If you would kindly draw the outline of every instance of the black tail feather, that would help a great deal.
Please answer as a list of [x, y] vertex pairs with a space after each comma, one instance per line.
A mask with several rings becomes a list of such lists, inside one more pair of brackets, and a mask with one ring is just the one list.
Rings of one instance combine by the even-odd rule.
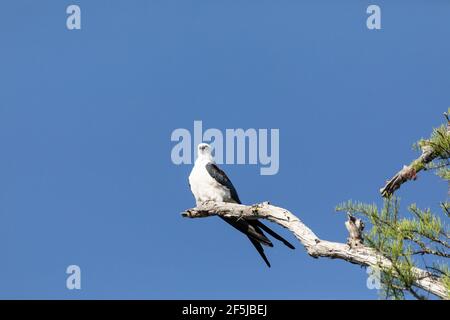
[[235, 218], [223, 217], [219, 217], [232, 226], [246, 235], [254, 246], [269, 268], [271, 267], [270, 263], [266, 256], [264, 252], [263, 245], [273, 247], [272, 243], [263, 232], [264, 231], [276, 239], [284, 243], [288, 247], [292, 249], [296, 249], [293, 245], [258, 220], [248, 220]]
[[272, 230], [268, 227], [258, 220], [255, 220], [255, 226], [259, 227], [273, 237], [278, 240], [282, 242], [288, 247], [291, 249], [295, 249], [295, 247], [290, 243]]
[[266, 256], [264, 252], [264, 250], [261, 244], [261, 243], [254, 239], [249, 236], [248, 237], [249, 239], [252, 243], [269, 268], [271, 267], [270, 263]]
[[260, 242], [264, 245], [268, 246], [273, 247], [272, 243], [257, 226], [251, 223], [247, 220], [234, 218], [223, 217], [219, 217], [221, 218], [229, 224], [249, 237], [250, 237], [258, 242]]

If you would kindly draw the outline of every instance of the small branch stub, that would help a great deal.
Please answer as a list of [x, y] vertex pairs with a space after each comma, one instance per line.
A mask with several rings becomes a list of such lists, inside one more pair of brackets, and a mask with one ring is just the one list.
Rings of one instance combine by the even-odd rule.
[[345, 225], [349, 233], [349, 237], [347, 240], [347, 244], [351, 247], [349, 248], [353, 248], [364, 245], [363, 244], [363, 236], [364, 224], [362, 220], [356, 218], [349, 213], [348, 214], [348, 219], [345, 223]]

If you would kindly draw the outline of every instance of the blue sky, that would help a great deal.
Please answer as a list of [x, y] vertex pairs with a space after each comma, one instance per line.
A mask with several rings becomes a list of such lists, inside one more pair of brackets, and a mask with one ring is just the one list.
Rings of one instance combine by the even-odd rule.
[[[410, 147], [415, 140], [429, 135], [431, 128], [443, 122], [442, 113], [450, 104], [450, 2], [438, 1], [248, 1], [19, 1], [2, 1], [0, 13], [0, 250], [0, 298], [125, 299], [193, 298], [340, 299], [375, 299], [378, 292], [366, 288], [366, 270], [346, 262], [308, 257], [299, 243], [295, 252], [278, 245], [266, 251], [273, 268], [267, 269], [247, 239], [216, 218], [190, 220], [181, 218], [179, 213], [195, 204], [186, 181], [192, 166], [172, 164], [170, 134], [177, 128], [193, 129], [194, 120], [202, 120], [204, 128], [278, 128], [280, 132], [280, 171], [274, 176], [261, 176], [257, 165], [223, 165], [239, 192], [242, 201], [249, 204], [267, 200], [293, 211], [323, 239], [345, 242], [347, 236], [344, 224], [345, 216], [334, 212], [335, 205], [349, 199], [381, 203], [378, 190], [386, 179], [417, 155]], [[447, 185], [429, 172], [400, 189], [403, 207], [412, 202], [434, 208], [446, 197]], [[374, 2], [382, 8], [382, 30], [370, 31], [366, 28], [366, 7]], [[66, 30], [66, 6], [77, 3], [82, 9], [82, 30]], [[81, 266], [82, 290], [67, 290], [65, 268], [72, 263]], [[272, 226], [294, 243], [295, 239], [287, 231]]]

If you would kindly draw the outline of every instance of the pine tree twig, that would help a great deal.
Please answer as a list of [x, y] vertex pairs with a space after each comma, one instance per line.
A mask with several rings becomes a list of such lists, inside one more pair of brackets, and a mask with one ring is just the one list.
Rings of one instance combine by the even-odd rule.
[[410, 287], [411, 288], [407, 288], [408, 292], [410, 292], [412, 296], [413, 296], [418, 300], [425, 300], [425, 297], [417, 293], [414, 289]]
[[[407, 291], [414, 297], [418, 300], [424, 300], [425, 298], [421, 295], [416, 292], [413, 288], [412, 285], [402, 286], [395, 285], [394, 283], [391, 284], [395, 289], [400, 290], [405, 290]], [[401, 271], [395, 263], [391, 260], [390, 260], [395, 271], [398, 276], [399, 274], [399, 278], [404, 276]], [[405, 279], [403, 277], [402, 281], [404, 283], [406, 283]]]
[[428, 266], [427, 269], [430, 270], [434, 271], [434, 272], [439, 274], [443, 276], [444, 275], [446, 275], [444, 274], [446, 273], [441, 270], [437, 268], [430, 266]]
[[[296, 216], [286, 209], [272, 205], [266, 202], [249, 206], [240, 204], [206, 201], [193, 208], [185, 210], [182, 214], [183, 217], [196, 218], [207, 217], [217, 215], [225, 217], [238, 217], [248, 219], [266, 219], [279, 225], [291, 231], [304, 247], [310, 256], [316, 258], [322, 257], [334, 259], [339, 259], [363, 266], [377, 267], [386, 270], [392, 267], [392, 263], [386, 257], [381, 255], [373, 249], [362, 244], [352, 247], [348, 244], [328, 241], [321, 239]], [[439, 297], [444, 299], [448, 299], [449, 295], [445, 286], [439, 278], [427, 271], [412, 266], [412, 271], [415, 277], [414, 285]]]
[[443, 246], [444, 247], [449, 249], [450, 247], [450, 246], [447, 242], [435, 237], [428, 234], [426, 234], [417, 230], [407, 230], [410, 232], [428, 239], [429, 240]]
[[411, 254], [416, 255], [423, 255], [427, 254], [429, 255], [433, 255], [445, 258], [450, 258], [450, 255], [439, 251], [428, 249], [422, 249], [420, 250], [415, 251]]
[[[447, 204], [443, 202], [442, 201], [441, 206], [445, 212], [448, 218], [449, 216], [450, 218], [450, 209], [447, 205]], [[448, 234], [447, 237], [448, 239]]]

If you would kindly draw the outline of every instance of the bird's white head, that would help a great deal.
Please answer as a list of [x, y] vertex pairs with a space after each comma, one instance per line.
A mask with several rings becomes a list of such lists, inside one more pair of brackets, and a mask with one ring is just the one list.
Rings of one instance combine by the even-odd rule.
[[212, 160], [211, 147], [210, 145], [205, 143], [202, 143], [198, 145], [198, 159], [203, 159]]

